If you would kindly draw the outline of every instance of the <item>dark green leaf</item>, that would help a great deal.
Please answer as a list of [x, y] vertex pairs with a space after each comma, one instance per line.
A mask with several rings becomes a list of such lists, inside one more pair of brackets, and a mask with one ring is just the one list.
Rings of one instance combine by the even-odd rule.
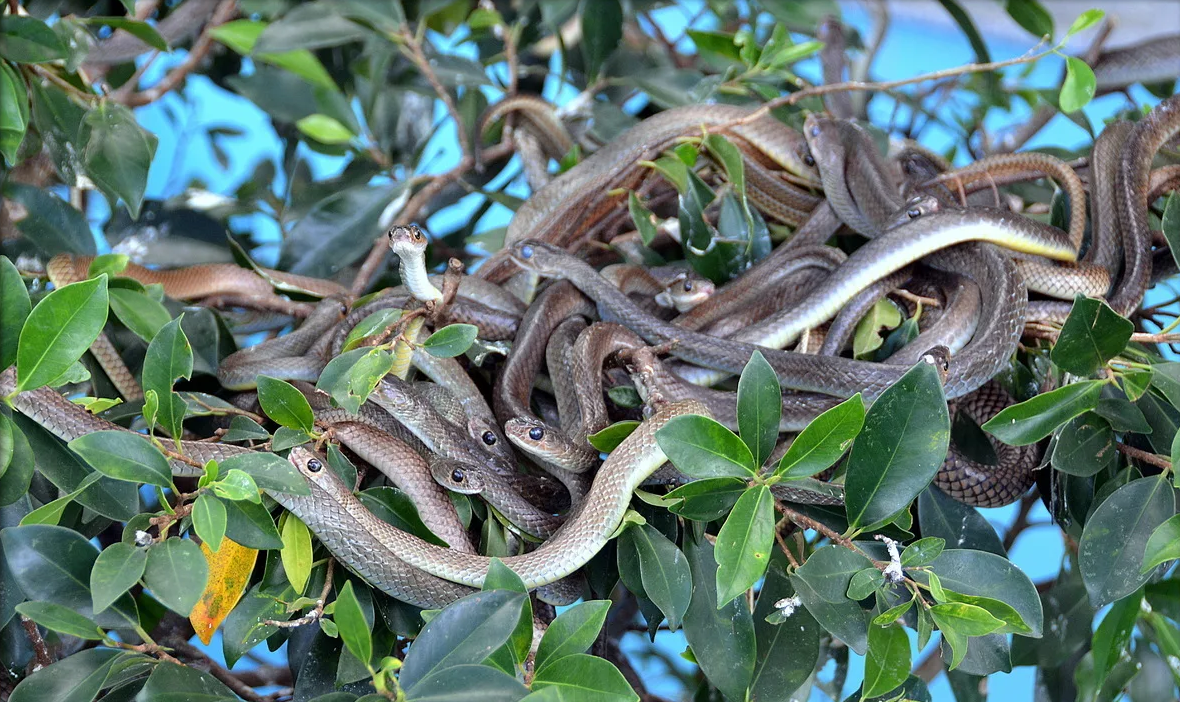
[[1096, 407], [1104, 380], [1089, 380], [1070, 384], [1052, 391], [1040, 394], [1026, 401], [1007, 407], [980, 427], [1009, 445], [1022, 446], [1040, 441], [1066, 422]]
[[865, 661], [864, 683], [862, 693], [863, 697], [870, 697], [888, 692], [899, 686], [908, 678], [911, 663], [909, 639], [903, 627], [891, 625], [886, 627], [870, 626], [868, 637], [868, 651]]
[[156, 392], [159, 402], [156, 418], [159, 424], [174, 438], [180, 438], [186, 409], [186, 403], [173, 392], [173, 383], [180, 378], [191, 379], [193, 367], [193, 352], [187, 337], [181, 327], [183, 316], [167, 322], [150, 341], [144, 362], [143, 375], [143, 388]]
[[4, 302], [4, 313], [0, 320], [0, 368], [6, 368], [16, 361], [17, 354], [17, 344], [21, 329], [31, 309], [30, 299], [23, 280], [13, 263], [5, 256], [0, 256], [0, 297]]
[[121, 430], [106, 430], [86, 434], [70, 442], [69, 447], [100, 472], [114, 479], [168, 487], [173, 483], [171, 469], [164, 455], [141, 435]]
[[114, 102], [102, 101], [89, 111], [83, 121], [82, 138], [86, 145], [81, 156], [87, 173], [97, 186], [113, 203], [118, 199], [122, 199], [133, 219], [137, 219], [146, 189], [148, 172], [158, 144], [158, 138], [140, 126], [129, 109]]
[[194, 541], [174, 537], [150, 547], [143, 578], [146, 585], [160, 602], [182, 616], [188, 616], [204, 591], [208, 577], [208, 565], [202, 552]]
[[[1042, 635], [1043, 621], [1043, 610], [1036, 588], [1026, 574], [1005, 558], [990, 553], [961, 549], [946, 549], [930, 564], [929, 569], [938, 577], [945, 590], [960, 594], [997, 600], [1011, 607], [1029, 629], [1029, 637], [1038, 638]], [[920, 571], [911, 571], [916, 580], [923, 581], [923, 576]]]
[[[477, 700], [481, 702], [516, 702], [523, 699], [529, 692], [519, 681], [502, 671], [485, 665], [464, 664], [432, 671], [421, 679], [407, 698], [407, 702], [447, 702], [463, 700]], [[376, 702], [365, 697], [365, 702]]]
[[74, 253], [92, 256], [96, 251], [93, 236], [84, 215], [68, 203], [46, 190], [8, 180], [0, 191], [4, 196], [23, 206], [29, 215], [17, 223], [17, 228], [45, 254]]
[[450, 324], [435, 332], [421, 344], [422, 348], [433, 356], [440, 358], [452, 358], [465, 353], [478, 336], [479, 327], [469, 324]]
[[1013, 20], [1027, 31], [1037, 37], [1047, 37], [1052, 38], [1054, 29], [1052, 15], [1036, 0], [1006, 0], [1006, 10]]
[[1066, 56], [1066, 76], [1059, 94], [1059, 104], [1062, 111], [1067, 114], [1075, 112], [1086, 106], [1094, 96], [1096, 89], [1096, 79], [1092, 69], [1081, 58]]
[[221, 500], [227, 515], [226, 536], [240, 545], [261, 550], [282, 549], [283, 543], [270, 513], [258, 503], [249, 501], [231, 501]]
[[0, 63], [0, 153], [11, 167], [18, 163], [18, 153], [26, 133], [29, 120], [29, 104], [25, 83], [18, 73], [6, 63]]
[[519, 593], [502, 590], [479, 592], [463, 598], [445, 608], [426, 625], [406, 656], [399, 678], [402, 687], [413, 699], [416, 685], [430, 676], [453, 666], [480, 663], [507, 641], [518, 621], [525, 597]]
[[[1161, 228], [1169, 246], [1174, 261], [1180, 260], [1180, 197], [1174, 192], [1167, 197], [1164, 210], [1161, 220]], [[1177, 248], [1173, 249], [1174, 244]]]
[[713, 547], [707, 540], [686, 538], [684, 544], [684, 553], [690, 565], [692, 581], [692, 599], [684, 620], [685, 635], [698, 664], [710, 682], [727, 696], [737, 699], [742, 698], [752, 679], [755, 656], [755, 638], [752, 617], [744, 598], [737, 598], [721, 608], [716, 607], [716, 564], [713, 554]]
[[919, 522], [924, 535], [941, 537], [952, 548], [984, 551], [1003, 556], [1005, 553], [1001, 542], [993, 527], [975, 508], [963, 504], [950, 498], [936, 488], [931, 486], [920, 495], [918, 503]]
[[306, 480], [290, 462], [272, 453], [253, 452], [229, 457], [219, 462], [222, 475], [234, 470], [239, 470], [251, 477], [258, 488], [274, 492], [280, 492], [298, 495], [310, 495], [311, 493]]
[[598, 75], [604, 62], [619, 45], [622, 38], [623, 11], [619, 0], [583, 0], [579, 10], [582, 26], [582, 49], [586, 67], [587, 80], [593, 81]]
[[825, 470], [843, 455], [854, 438], [859, 434], [864, 423], [865, 411], [861, 397], [858, 392], [852, 397], [827, 410], [811, 421], [793, 441], [781, 460], [775, 474], [788, 479], [809, 477]]
[[629, 212], [636, 228], [645, 246], [650, 246], [658, 234], [653, 218], [653, 214], [645, 207], [633, 191], [628, 193], [628, 202]]
[[208, 673], [189, 667], [161, 661], [155, 668], [142, 689], [135, 699], [139, 702], [186, 702], [197, 700], [204, 702], [215, 702], [222, 700], [237, 702], [238, 698], [225, 686]]
[[44, 702], [49, 700], [75, 702], [88, 702], [96, 697], [104, 685], [113, 665], [127, 654], [108, 648], [92, 648], [75, 653], [33, 673], [13, 689], [9, 702]]
[[362, 39], [371, 34], [370, 30], [340, 15], [334, 6], [326, 3], [310, 3], [294, 7], [278, 21], [271, 24], [262, 32], [253, 48], [254, 53], [265, 54], [283, 53], [300, 49], [315, 49], [340, 45]]
[[207, 546], [214, 552], [218, 551], [225, 533], [227, 522], [226, 510], [223, 503], [208, 493], [202, 493], [194, 503], [192, 513], [193, 527], [196, 533]]
[[823, 597], [803, 578], [793, 574], [791, 581], [798, 596], [808, 611], [823, 629], [830, 632], [846, 644], [854, 651], [862, 655], [867, 651], [868, 639], [868, 625], [864, 611], [859, 604], [845, 597], [838, 603], [829, 602]]
[[740, 436], [752, 453], [754, 466], [760, 466], [767, 460], [777, 441], [782, 410], [782, 399], [780, 386], [775, 372], [759, 351], [755, 351], [744, 368], [739, 381], [737, 395], [737, 419]]
[[1142, 590], [1137, 590], [1133, 593], [1115, 602], [1103, 618], [1094, 633], [1092, 647], [1095, 677], [1100, 680], [1104, 679], [1130, 643], [1132, 631], [1138, 618], [1143, 594]]
[[825, 601], [834, 604], [848, 602], [848, 593], [852, 578], [858, 573], [868, 568], [874, 568], [872, 562], [863, 556], [848, 549], [833, 544], [821, 548], [812, 553], [804, 564], [797, 569], [792, 580], [801, 580], [809, 585], [811, 589]]
[[95, 560], [89, 579], [94, 611], [101, 612], [111, 605], [138, 582], [144, 571], [147, 559], [147, 549], [139, 548], [127, 543], [117, 542], [104, 549]]
[[712, 419], [698, 415], [682, 415], [673, 418], [656, 432], [656, 439], [659, 446], [676, 468], [690, 476], [698, 478], [733, 477], [745, 478], [754, 476], [756, 469], [750, 449], [731, 431]]
[[108, 305], [107, 280], [104, 275], [96, 279], [81, 281], [53, 291], [39, 302], [31, 311], [20, 334], [17, 357], [18, 390], [36, 389], [53, 381], [67, 371], [85, 352], [98, 336], [106, 322]]
[[637, 702], [639, 698], [616, 667], [605, 659], [578, 652], [565, 657], [537, 670], [532, 690], [540, 690], [556, 686], [560, 691], [561, 699], [598, 700], [605, 702]]
[[[531, 600], [526, 600], [521, 612], [517, 625], [505, 647], [512, 653], [512, 665], [519, 665], [524, 663], [532, 646], [533, 634], [533, 610]], [[521, 593], [527, 595], [528, 591], [520, 577], [497, 558], [493, 558], [481, 589], [485, 591], [502, 590]]]
[[339, 632], [348, 650], [364, 664], [368, 666], [372, 656], [372, 638], [369, 624], [352, 588], [352, 580], [347, 581], [337, 596], [334, 620], [339, 628]]
[[1113, 432], [1108, 424], [1094, 413], [1088, 412], [1068, 422], [1060, 431], [1051, 458], [1053, 469], [1067, 474], [1088, 477], [1114, 465], [1117, 459]]
[[[718, 602], [723, 606], [743, 593], [761, 579], [766, 570], [774, 540], [775, 518], [774, 500], [767, 486], [756, 486], [746, 491], [738, 500], [718, 534], [715, 546], [715, 555], [718, 565], [716, 580]], [[776, 404], [779, 402], [776, 391]]]
[[36, 18], [9, 14], [5, 18], [0, 30], [0, 56], [16, 63], [43, 63], [66, 58], [68, 54], [66, 49], [61, 43], [56, 33], [44, 22]]
[[1086, 523], [1079, 545], [1079, 566], [1092, 604], [1098, 607], [1129, 594], [1145, 583], [1150, 574], [1142, 571], [1146, 546], [1154, 530], [1176, 513], [1172, 488], [1163, 475], [1135, 480], [1119, 488], [1102, 503]]
[[775, 604], [795, 594], [782, 565], [785, 558], [776, 556], [769, 569], [758, 599], [754, 616], [757, 655], [750, 690], [750, 702], [768, 702], [782, 699], [785, 691], [792, 691], [803, 685], [815, 668], [820, 649], [821, 628], [808, 611], [800, 606], [783, 624], [776, 625], [768, 622], [767, 617], [779, 611]]
[[402, 316], [402, 310], [397, 308], [386, 308], [373, 313], [367, 316], [348, 333], [342, 351], [349, 351], [357, 347], [360, 342], [366, 338], [381, 332], [397, 321]]
[[258, 398], [264, 412], [274, 421], [283, 426], [309, 433], [314, 430], [314, 416], [307, 400], [300, 391], [285, 381], [264, 375], [257, 376]]
[[870, 596], [884, 584], [885, 580], [883, 572], [875, 567], [868, 567], [858, 572], [851, 578], [846, 596], [852, 600], [860, 601]]
[[907, 546], [901, 556], [902, 567], [915, 567], [927, 565], [941, 554], [946, 544], [945, 539], [936, 537], [927, 537], [918, 540]]
[[547, 628], [538, 648], [535, 659], [535, 665], [537, 669], [544, 667], [548, 662], [557, 661], [567, 656], [585, 652], [596, 640], [604, 622], [611, 603], [605, 599], [579, 603], [561, 613]]
[[587, 437], [590, 444], [600, 452], [609, 453], [615, 449], [628, 436], [639, 426], [639, 421], [625, 420], [613, 424]]
[[270, 434], [260, 425], [252, 419], [244, 416], [238, 415], [231, 418], [229, 429], [221, 439], [226, 442], [233, 442], [249, 440], [265, 440], [270, 438]]
[[1117, 314], [1103, 301], [1078, 295], [1075, 301], [1058, 339], [1051, 352], [1052, 361], [1064, 370], [1079, 376], [1089, 376], [1105, 366], [1106, 362], [1122, 351], [1134, 330], [1134, 324]]
[[142, 293], [127, 289], [112, 287], [108, 292], [111, 309], [125, 326], [145, 341], [150, 342], [159, 330], [172, 319], [170, 315], [163, 305]]
[[671, 631], [678, 629], [693, 598], [694, 585], [692, 573], [683, 553], [666, 537], [659, 530], [648, 524], [643, 524], [625, 529], [619, 538], [620, 559], [625, 550], [631, 550], [638, 556], [639, 568], [644, 595], [657, 606], [667, 619]]
[[402, 184], [363, 185], [336, 191], [316, 204], [284, 238], [278, 268], [295, 273], [317, 277], [329, 277], [368, 250], [381, 213], [406, 185]]
[[744, 494], [748, 486], [746, 482], [738, 478], [712, 478], [692, 481], [675, 489], [663, 497], [672, 502], [668, 508], [672, 512], [688, 519], [700, 521], [711, 521], [727, 514], [740, 497]]
[[853, 444], [848, 463], [846, 482], [846, 501], [850, 527], [868, 526], [887, 519], [908, 505], [931, 481], [946, 457], [950, 434], [949, 416], [941, 382], [933, 365], [921, 361], [899, 380], [883, 392], [866, 415], [864, 428]]
[[[142, 21], [121, 17], [105, 17], [95, 17], [79, 18], [79, 21], [92, 26], [106, 26], [115, 29], [121, 29], [134, 36], [153, 48], [166, 53], [171, 50], [167, 42], [153, 26]], [[127, 14], [133, 14], [133, 9]]]
[[102, 640], [103, 634], [95, 623], [88, 618], [67, 607], [49, 602], [24, 602], [16, 606], [16, 612], [53, 631], [88, 640]]
[[1174, 515], [1156, 528], [1152, 533], [1146, 546], [1143, 567], [1144, 571], [1149, 570], [1165, 562], [1180, 558], [1180, 515]]
[[432, 543], [446, 547], [447, 543], [435, 535], [426, 527], [411, 499], [402, 491], [386, 486], [380, 486], [361, 491], [358, 495], [364, 505], [379, 518], [403, 530], [414, 534]]

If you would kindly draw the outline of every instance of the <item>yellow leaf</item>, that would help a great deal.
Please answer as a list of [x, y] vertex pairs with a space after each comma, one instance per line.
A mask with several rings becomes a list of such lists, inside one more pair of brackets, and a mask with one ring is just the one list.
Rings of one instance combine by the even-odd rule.
[[246, 590], [258, 553], [256, 549], [244, 547], [225, 537], [218, 551], [211, 551], [206, 544], [201, 543], [201, 550], [208, 562], [209, 576], [205, 590], [190, 615], [190, 621], [202, 643], [209, 644], [214, 633], [228, 614], [232, 611]]

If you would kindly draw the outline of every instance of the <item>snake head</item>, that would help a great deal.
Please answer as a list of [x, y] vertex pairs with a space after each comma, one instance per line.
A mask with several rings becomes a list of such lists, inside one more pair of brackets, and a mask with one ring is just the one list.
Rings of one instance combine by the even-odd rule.
[[932, 348], [923, 353], [920, 358], [920, 362], [931, 364], [939, 374], [941, 381], [945, 383], [949, 370], [949, 366], [951, 353], [949, 348], [945, 346], [939, 345]]
[[912, 221], [925, 217], [942, 210], [946, 207], [942, 202], [932, 195], [919, 195], [909, 199], [898, 211], [893, 214], [885, 226], [885, 231], [888, 231]]
[[427, 237], [421, 229], [415, 224], [395, 226], [388, 231], [387, 236], [390, 248], [398, 257], [424, 255], [428, 241]]
[[439, 484], [451, 491], [463, 494], [480, 494], [485, 488], [485, 483], [479, 467], [461, 461], [444, 459], [435, 459], [430, 466], [431, 474]]
[[708, 299], [715, 291], [715, 286], [713, 282], [692, 272], [686, 272], [677, 276], [667, 287], [664, 293], [656, 297], [657, 303], [665, 307], [671, 306], [681, 313], [687, 312]]
[[537, 240], [523, 240], [513, 245], [508, 251], [509, 257], [521, 268], [549, 277], [562, 277], [562, 264], [569, 261], [569, 254], [560, 248]]
[[[580, 449], [561, 431], [531, 417], [517, 417], [508, 420], [504, 426], [504, 431], [510, 442], [531, 456], [559, 465], [567, 464], [573, 461], [585, 462], [585, 455], [589, 449]], [[586, 470], [588, 466], [575, 469], [570, 466], [569, 470]]]
[[327, 491], [332, 492], [342, 486], [338, 477], [329, 467], [325, 458], [321, 455], [305, 446], [293, 447], [288, 456], [289, 461], [310, 484], [315, 485]]

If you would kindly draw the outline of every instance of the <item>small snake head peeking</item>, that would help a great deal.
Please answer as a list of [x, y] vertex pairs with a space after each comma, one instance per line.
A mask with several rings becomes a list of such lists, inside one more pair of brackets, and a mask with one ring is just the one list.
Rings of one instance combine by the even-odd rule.
[[715, 286], [713, 282], [694, 273], [684, 273], [669, 285], [664, 293], [656, 297], [657, 303], [664, 307], [671, 306], [681, 313], [687, 312], [711, 297], [715, 290]]
[[532, 271], [544, 276], [562, 278], [562, 261], [568, 259], [569, 254], [558, 247], [542, 242], [534, 240], [524, 240], [513, 245], [509, 252], [509, 256], [517, 265], [526, 270]]
[[944, 204], [933, 195], [920, 195], [911, 198], [896, 212], [892, 216], [886, 224], [884, 230], [889, 231], [904, 225], [909, 222], [938, 212], [945, 208]]
[[479, 494], [484, 490], [485, 486], [480, 467], [460, 461], [444, 459], [435, 459], [430, 466], [431, 474], [439, 484], [451, 491], [463, 494]]
[[425, 252], [428, 241], [426, 236], [416, 224], [394, 226], [387, 234], [389, 245], [393, 252], [400, 257], [404, 255], [414, 255]]

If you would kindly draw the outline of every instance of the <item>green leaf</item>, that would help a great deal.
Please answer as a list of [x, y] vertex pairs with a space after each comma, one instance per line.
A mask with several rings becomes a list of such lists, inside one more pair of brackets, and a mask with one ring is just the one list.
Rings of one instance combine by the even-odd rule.
[[538, 691], [548, 688], [558, 688], [559, 696], [553, 699], [592, 700], [606, 702], [636, 702], [640, 699], [617, 668], [610, 661], [583, 653], [577, 653], [565, 657], [537, 670], [532, 689]]
[[[1180, 197], [1174, 192], [1167, 197], [1163, 214], [1161, 218], [1161, 228], [1169, 246], [1174, 261], [1180, 260]], [[1173, 246], [1178, 247], [1173, 250]]]
[[590, 444], [596, 449], [604, 453], [610, 453], [639, 426], [640, 422], [633, 420], [622, 420], [586, 437]]
[[631, 190], [628, 194], [628, 208], [634, 224], [645, 246], [650, 246], [658, 234], [652, 212], [645, 207], [635, 192]]
[[469, 324], [450, 324], [435, 332], [421, 344], [421, 347], [431, 355], [440, 358], [452, 358], [465, 353], [478, 336], [479, 327]]
[[145, 391], [152, 390], [157, 394], [159, 405], [156, 416], [159, 423], [171, 436], [178, 439], [181, 435], [186, 403], [173, 392], [173, 383], [181, 378], [190, 379], [193, 371], [193, 351], [188, 339], [181, 327], [183, 319], [182, 315], [176, 319], [167, 321], [152, 338], [145, 356], [142, 378]]
[[354, 391], [354, 382], [362, 372], [353, 373], [354, 368], [364, 359], [375, 354], [384, 354], [390, 368], [392, 367], [392, 358], [387, 352], [370, 348], [358, 348], [340, 354], [330, 361], [321, 373], [316, 385], [317, 389], [328, 393], [336, 404], [351, 413], [356, 413], [367, 396]]
[[571, 655], [583, 653], [591, 647], [598, 636], [611, 604], [610, 600], [595, 600], [580, 603], [571, 607], [562, 613], [550, 624], [540, 642], [535, 659], [535, 668], [539, 670], [548, 663], [560, 660]]
[[883, 586], [885, 581], [883, 572], [875, 567], [868, 567], [856, 573], [850, 580], [847, 596], [850, 600], [860, 601], [868, 597]]
[[775, 604], [796, 594], [783, 567], [786, 557], [775, 554], [758, 597], [754, 618], [757, 653], [750, 687], [750, 700], [769, 700], [782, 698], [782, 691], [799, 689], [812, 673], [820, 652], [821, 627], [805, 608], [799, 608], [781, 624], [771, 624], [767, 618], [781, 613]]
[[371, 666], [370, 662], [373, 654], [370, 626], [352, 588], [352, 581], [348, 580], [340, 591], [335, 602], [336, 607], [333, 619], [339, 628], [340, 636], [348, 650], [366, 666]]
[[77, 282], [53, 291], [39, 302], [31, 311], [20, 333], [17, 356], [18, 391], [31, 390], [48, 384], [67, 371], [85, 352], [98, 336], [106, 322], [108, 305], [107, 280], [104, 275], [96, 279]]
[[199, 700], [203, 702], [219, 702], [223, 700], [234, 702], [240, 700], [228, 688], [208, 673], [191, 667], [165, 662], [160, 662], [154, 669], [143, 687], [135, 699], [140, 702], [178, 702], [182, 700]]
[[1087, 412], [1067, 423], [1060, 431], [1051, 458], [1051, 462], [1054, 469], [1066, 474], [1087, 477], [1094, 475], [1106, 468], [1114, 465], [1117, 459], [1114, 435], [1109, 425], [1096, 414]]
[[746, 482], [738, 478], [728, 477], [696, 480], [686, 483], [665, 495], [665, 499], [673, 503], [667, 508], [672, 512], [690, 520], [703, 521], [711, 521], [727, 514], [748, 487]]
[[1035, 36], [1052, 38], [1054, 29], [1052, 15], [1036, 0], [1006, 0], [1006, 10], [1013, 20], [1027, 31]]
[[1087, 29], [1101, 21], [1105, 15], [1104, 11], [1097, 9], [1089, 9], [1077, 17], [1071, 25], [1066, 34], [1067, 38], [1071, 36]]
[[[523, 664], [527, 658], [532, 646], [533, 636], [533, 610], [531, 600], [527, 600], [523, 607], [517, 625], [505, 647], [511, 653], [513, 666]], [[498, 558], [493, 558], [481, 589], [485, 591], [496, 590], [503, 590], [522, 593], [527, 595], [528, 591], [520, 577]]]
[[172, 486], [172, 473], [167, 459], [144, 436], [121, 430], [105, 430], [86, 434], [70, 442], [68, 446], [101, 473], [118, 480], [168, 487]]
[[220, 469], [223, 474], [236, 470], [243, 472], [251, 477], [257, 488], [273, 492], [279, 492], [298, 495], [310, 495], [311, 492], [306, 480], [299, 473], [290, 462], [272, 453], [253, 452], [228, 457], [220, 462]]
[[807, 561], [795, 571], [796, 578], [807, 583], [814, 592], [827, 602], [837, 604], [849, 601], [848, 593], [853, 577], [868, 568], [876, 569], [870, 560], [859, 554], [841, 546], [830, 545], [818, 549], [808, 557]]
[[[80, 22], [93, 26], [106, 26], [115, 29], [122, 29], [139, 39], [153, 48], [163, 52], [169, 52], [171, 49], [167, 42], [154, 27], [145, 22], [122, 17], [102, 16], [104, 17], [89, 17], [77, 18]], [[132, 7], [128, 14], [135, 13]]]
[[95, 252], [94, 238], [84, 215], [65, 201], [55, 196], [50, 191], [8, 180], [0, 189], [5, 197], [23, 206], [27, 212], [27, 216], [15, 224], [21, 233], [40, 250], [48, 256], [66, 252], [92, 256]]
[[354, 349], [365, 339], [384, 330], [399, 320], [402, 315], [402, 310], [397, 308], [386, 308], [373, 313], [367, 316], [348, 333], [342, 350], [346, 352]]
[[712, 419], [698, 415], [681, 415], [673, 418], [656, 432], [657, 444], [676, 468], [688, 475], [698, 478], [731, 477], [747, 478], [755, 475], [757, 467], [754, 463], [750, 449], [731, 431]]
[[886, 693], [899, 686], [908, 678], [911, 662], [909, 639], [903, 627], [890, 625], [885, 627], [869, 627], [868, 652], [865, 659], [864, 681], [861, 698], [867, 698]]
[[1059, 105], [1062, 111], [1067, 114], [1078, 111], [1090, 102], [1096, 92], [1096, 79], [1092, 69], [1081, 58], [1066, 56], [1066, 75], [1059, 94]]
[[29, 104], [25, 83], [18, 73], [6, 63], [0, 62], [0, 153], [11, 167], [18, 163], [18, 153], [26, 133], [29, 120]]
[[[252, 58], [291, 72], [314, 86], [337, 93], [338, 88], [320, 61], [309, 50], [300, 49], [276, 53], [263, 53], [253, 54]], [[256, 42], [266, 27], [266, 23], [250, 20], [235, 20], [210, 29], [211, 36], [241, 55], [251, 55]]]
[[1104, 501], [1087, 521], [1079, 545], [1079, 567], [1092, 604], [1097, 608], [1137, 590], [1151, 575], [1142, 571], [1146, 546], [1153, 532], [1175, 513], [1173, 491], [1165, 476], [1137, 479], [1120, 487]]
[[196, 533], [201, 539], [212, 551], [217, 552], [222, 542], [227, 525], [227, 514], [223, 503], [208, 493], [202, 493], [195, 501], [192, 512], [193, 526]]
[[103, 639], [103, 634], [95, 622], [71, 609], [51, 602], [23, 602], [15, 607], [18, 613], [53, 631], [87, 640], [99, 640]]
[[774, 540], [775, 518], [774, 500], [768, 487], [763, 485], [750, 488], [740, 497], [717, 535], [715, 554], [718, 565], [716, 580], [718, 602], [723, 606], [743, 593], [761, 579], [766, 570]]
[[680, 627], [693, 596], [694, 583], [690, 567], [680, 549], [657, 529], [647, 523], [627, 528], [619, 537], [619, 559], [628, 551], [635, 553], [638, 559], [643, 594], [657, 606], [667, 619], [669, 628], [674, 631]]
[[120, 254], [110, 253], [97, 256], [90, 262], [86, 278], [94, 278], [103, 273], [107, 274], [108, 278], [112, 279], [122, 273], [130, 261], [130, 257], [125, 254]]
[[953, 651], [953, 657], [948, 668], [953, 670], [962, 662], [967, 650], [967, 638], [973, 636], [982, 636], [1000, 628], [1004, 624], [984, 609], [963, 603], [948, 603], [935, 605], [929, 609], [930, 614]]
[[1078, 376], [1089, 376], [1105, 366], [1107, 361], [1123, 351], [1134, 330], [1133, 323], [1117, 314], [1103, 301], [1078, 295], [1064, 324], [1060, 335], [1051, 352], [1052, 361], [1064, 370]]
[[[944, 595], [951, 601], [960, 595], [996, 600], [1007, 605], [1019, 615], [1021, 621], [1029, 631], [1027, 635], [1033, 638], [1042, 637], [1043, 621], [1042, 604], [1036, 588], [1026, 574], [1004, 557], [985, 552], [962, 549], [946, 549], [927, 567], [931, 573], [935, 574], [946, 591]], [[911, 576], [922, 583], [924, 575], [922, 571], [911, 571]]]
[[313, 563], [313, 553], [310, 532], [304, 523], [293, 513], [286, 513], [282, 519], [281, 534], [283, 545], [280, 553], [281, 561], [289, 583], [297, 594], [301, 594], [305, 591]]
[[57, 35], [45, 22], [30, 16], [6, 15], [0, 30], [0, 56], [16, 63], [43, 63], [67, 58], [68, 54]]
[[1001, 542], [993, 527], [977, 510], [952, 499], [932, 485], [920, 495], [918, 503], [919, 522], [923, 535], [942, 537], [952, 548], [984, 551], [1003, 556], [1005, 553]]
[[877, 615], [872, 622], [875, 626], [888, 626], [902, 617], [911, 609], [914, 603], [914, 599], [910, 599]]
[[150, 342], [160, 329], [171, 320], [171, 316], [162, 304], [139, 292], [127, 289], [113, 287], [108, 291], [111, 309], [125, 326], [146, 342]]
[[938, 557], [945, 548], [946, 542], [943, 538], [927, 537], [918, 540], [907, 546], [901, 556], [902, 567], [917, 567], [926, 565]]
[[216, 496], [226, 500], [235, 501], [247, 501], [257, 503], [261, 502], [258, 486], [250, 475], [238, 469], [225, 471], [224, 477], [210, 484], [211, 488]]
[[619, 45], [623, 34], [623, 12], [620, 0], [582, 0], [579, 8], [582, 30], [582, 39], [581, 43], [587, 80], [593, 82], [598, 76], [605, 61]]
[[266, 27], [259, 38], [255, 50], [261, 53], [278, 53], [301, 49], [308, 50], [336, 46], [366, 38], [371, 35], [371, 31], [347, 18], [336, 10], [341, 5], [324, 3], [310, 3], [292, 7], [282, 18]]
[[857, 325], [853, 341], [853, 353], [855, 358], [866, 358], [874, 351], [882, 347], [884, 340], [882, 336], [882, 329], [895, 329], [902, 323], [903, 319], [897, 306], [890, 300], [883, 298], [876, 303], [861, 319]]
[[270, 514], [261, 504], [250, 501], [223, 501], [222, 505], [226, 508], [227, 518], [226, 536], [240, 545], [260, 550], [281, 549], [283, 544]]
[[684, 632], [695, 659], [710, 683], [729, 698], [742, 699], [752, 679], [756, 652], [753, 619], [745, 598], [737, 598], [718, 609], [716, 599], [716, 564], [713, 554], [713, 546], [705, 539], [684, 538], [684, 553], [690, 565], [692, 584], [692, 600], [684, 618]]
[[933, 365], [920, 361], [899, 380], [883, 392], [866, 415], [863, 429], [853, 444], [847, 465], [846, 502], [850, 527], [868, 526], [885, 520], [907, 506], [931, 481], [946, 457], [950, 434], [950, 422], [941, 382]]
[[9, 702], [44, 702], [48, 700], [76, 702], [87, 702], [95, 698], [104, 686], [113, 666], [117, 661], [126, 660], [127, 654], [110, 648], [90, 648], [73, 654], [35, 672], [20, 682], [12, 691]]
[[797, 575], [791, 575], [791, 582], [797, 594], [809, 613], [821, 627], [847, 644], [850, 649], [862, 655], [867, 652], [868, 640], [868, 625], [864, 611], [858, 603], [844, 597], [837, 603], [828, 601], [818, 593], [806, 579]]
[[81, 155], [87, 175], [112, 203], [122, 198], [133, 220], [137, 219], [146, 189], [148, 172], [158, 144], [158, 138], [139, 125], [131, 111], [122, 105], [108, 101], [101, 101], [87, 113], [83, 121], [81, 143], [86, 144]]
[[433, 674], [455, 666], [480, 663], [506, 642], [517, 624], [526, 596], [520, 593], [501, 590], [479, 592], [465, 597], [446, 607], [425, 626], [406, 656], [398, 681], [412, 700], [415, 695], [415, 686]]
[[264, 375], [258, 375], [257, 380], [259, 401], [263, 410], [269, 418], [283, 426], [309, 433], [314, 430], [314, 416], [307, 400], [300, 391], [285, 381]]
[[1070, 420], [1096, 407], [1102, 387], [1107, 381], [1091, 380], [1069, 384], [1055, 390], [1037, 395], [1029, 400], [1006, 407], [980, 427], [1008, 445], [1020, 446], [1036, 443]]
[[786, 479], [804, 478], [818, 474], [832, 465], [843, 455], [852, 441], [860, 432], [864, 423], [865, 411], [861, 396], [859, 392], [850, 398], [827, 410], [812, 420], [794, 440], [781, 460], [775, 474]]
[[31, 309], [31, 304], [27, 289], [19, 273], [11, 261], [5, 256], [0, 256], [0, 297], [4, 302], [4, 314], [0, 318], [0, 368], [6, 368], [16, 361], [18, 338]]
[[777, 442], [782, 411], [782, 395], [776, 373], [759, 351], [755, 351], [744, 368], [738, 384], [737, 399], [737, 420], [740, 436], [751, 452], [754, 466], [760, 466], [768, 459]]
[[248, 417], [237, 415], [232, 418], [228, 430], [221, 439], [226, 442], [234, 442], [248, 440], [265, 440], [270, 438], [270, 434], [260, 425], [252, 419]]
[[1147, 571], [1163, 563], [1180, 558], [1180, 514], [1171, 517], [1156, 528], [1152, 533], [1146, 545], [1142, 570]]
[[208, 564], [198, 545], [191, 540], [172, 537], [148, 548], [147, 561], [143, 577], [145, 585], [161, 603], [181, 616], [188, 616], [204, 591], [208, 577]]
[[312, 114], [297, 121], [296, 126], [302, 133], [324, 144], [347, 144], [356, 136], [349, 128], [337, 120], [329, 116], [321, 114]]
[[1091, 648], [1093, 656], [1095, 679], [1104, 680], [1130, 642], [1132, 632], [1139, 615], [1143, 594], [1142, 590], [1137, 590], [1133, 593], [1115, 602], [1103, 618], [1093, 635]]

